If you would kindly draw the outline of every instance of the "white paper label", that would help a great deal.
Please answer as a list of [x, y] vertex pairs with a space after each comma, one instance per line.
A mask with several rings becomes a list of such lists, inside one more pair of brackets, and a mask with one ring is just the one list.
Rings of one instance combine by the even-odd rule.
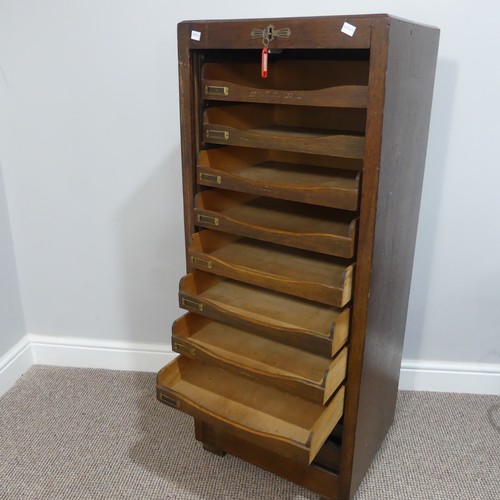
[[356, 27], [346, 22], [344, 22], [341, 32], [347, 35], [352, 37], [353, 36], [356, 29]]
[[200, 41], [201, 37], [201, 32], [194, 30], [192, 30], [191, 33], [191, 39], [196, 41]]

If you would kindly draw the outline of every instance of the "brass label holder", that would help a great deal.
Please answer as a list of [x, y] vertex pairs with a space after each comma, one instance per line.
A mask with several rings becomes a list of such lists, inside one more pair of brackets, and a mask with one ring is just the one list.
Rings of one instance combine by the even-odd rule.
[[207, 269], [211, 269], [212, 267], [212, 261], [199, 258], [195, 256], [191, 256], [190, 260], [192, 264], [198, 267], [202, 267]]
[[197, 217], [197, 222], [215, 226], [219, 226], [219, 218], [202, 214], [198, 214]]
[[217, 96], [228, 96], [229, 94], [229, 87], [225, 86], [210, 85], [206, 85], [205, 88], [205, 93], [206, 95]]
[[190, 308], [195, 309], [201, 312], [202, 312], [204, 308], [203, 304], [183, 297], [181, 300], [181, 305], [189, 309]]
[[213, 183], [221, 184], [223, 178], [219, 175], [210, 174], [202, 172], [199, 175], [199, 181], [202, 182], [215, 182]]
[[179, 408], [179, 401], [178, 401], [171, 397], [166, 395], [166, 394], [161, 393], [160, 396], [160, 398], [161, 402], [165, 404], [174, 408]]
[[230, 135], [228, 131], [220, 130], [208, 129], [206, 132], [206, 137], [209, 141], [210, 139], [214, 140], [229, 140]]
[[196, 352], [194, 348], [192, 347], [187, 346], [178, 342], [174, 342], [173, 346], [174, 350], [175, 351], [181, 354], [187, 354], [191, 356], [195, 356]]

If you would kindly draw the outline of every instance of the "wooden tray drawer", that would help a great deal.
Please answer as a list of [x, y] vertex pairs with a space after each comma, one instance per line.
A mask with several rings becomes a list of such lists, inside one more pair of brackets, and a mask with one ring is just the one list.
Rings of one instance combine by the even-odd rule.
[[193, 313], [188, 313], [174, 323], [172, 331], [172, 343], [174, 351], [179, 353], [251, 378], [284, 391], [321, 404], [325, 404], [344, 380], [346, 372], [347, 348], [345, 347], [332, 359], [307, 352], [299, 348], [287, 345], [242, 329], [227, 325]]
[[332, 158], [312, 155], [227, 146], [200, 151], [197, 167], [197, 180], [199, 184], [242, 192], [346, 210], [357, 210], [358, 203], [361, 172], [351, 168], [361, 168], [361, 164], [345, 159], [334, 162]]
[[368, 88], [368, 61], [300, 60], [275, 60], [271, 57], [269, 63], [268, 78], [261, 78], [260, 53], [255, 53], [256, 62], [240, 63], [206, 63], [203, 69], [202, 90], [204, 99], [227, 101], [286, 104], [308, 106], [325, 106], [354, 108], [367, 106]]
[[192, 235], [188, 251], [188, 256], [193, 267], [226, 277], [341, 308], [350, 301], [352, 292], [352, 281], [354, 265], [342, 259], [266, 242], [211, 230], [205, 230]]
[[358, 218], [350, 212], [343, 212], [333, 209], [274, 199], [216, 189], [199, 192], [195, 198], [195, 222], [198, 226], [303, 249], [351, 259], [354, 255], [356, 231]]
[[187, 310], [239, 328], [243, 328], [293, 346], [330, 357], [337, 353], [348, 339], [350, 308], [339, 309], [235, 281], [200, 271], [184, 276], [180, 283], [179, 302], [181, 307]]
[[309, 465], [343, 414], [344, 386], [340, 387], [329, 403], [325, 406], [285, 393], [275, 388], [260, 384], [246, 377], [236, 375], [223, 369], [202, 363], [184, 356], [180, 356], [160, 371], [157, 377], [157, 400], [191, 415], [199, 420], [230, 431], [236, 435], [281, 455]]
[[273, 105], [238, 105], [208, 108], [204, 113], [203, 124], [203, 139], [207, 143], [300, 152], [359, 159], [364, 157], [364, 132], [366, 120], [366, 109], [356, 109], [296, 107]]

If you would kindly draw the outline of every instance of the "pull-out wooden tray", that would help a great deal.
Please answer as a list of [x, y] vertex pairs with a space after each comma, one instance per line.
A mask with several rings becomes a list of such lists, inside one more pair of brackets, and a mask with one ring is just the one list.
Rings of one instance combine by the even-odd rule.
[[366, 120], [366, 112], [362, 109], [320, 108], [254, 104], [256, 105], [238, 105], [208, 108], [204, 113], [203, 138], [208, 143], [279, 150], [362, 159], [364, 154], [364, 131]]
[[285, 293], [341, 308], [351, 300], [353, 264], [337, 258], [293, 248], [211, 230], [204, 230], [193, 234], [188, 250], [190, 262], [195, 268]]
[[349, 212], [342, 212], [334, 209], [293, 202], [216, 189], [199, 192], [195, 198], [195, 223], [199, 226], [303, 249], [340, 257], [351, 258], [354, 253], [357, 217]]
[[333, 360], [325, 357], [254, 334], [249, 331], [224, 324], [196, 314], [188, 313], [174, 323], [172, 331], [172, 343], [174, 351], [202, 361], [209, 364], [216, 365], [236, 373], [241, 374], [289, 393], [323, 404], [331, 397], [345, 378], [347, 354], [347, 348], [343, 348]]
[[180, 283], [179, 299], [180, 307], [224, 323], [253, 332], [308, 351], [331, 357], [338, 352], [348, 338], [350, 309], [346, 308], [340, 310], [324, 305], [224, 278], [200, 271], [185, 276]]
[[186, 357], [181, 356], [160, 371], [157, 377], [157, 396], [160, 401], [191, 415], [201, 421], [215, 425], [223, 430], [227, 429], [243, 439], [300, 462], [310, 464], [343, 414], [344, 386], [340, 387], [326, 407], [283, 392], [275, 388], [258, 383], [243, 376], [239, 376], [220, 368], [205, 364]]
[[[197, 168], [197, 179], [199, 184], [270, 197], [302, 202], [323, 206], [348, 210], [357, 210], [361, 172], [358, 171], [337, 169], [325, 165], [324, 157], [319, 158], [312, 155], [310, 159], [299, 154], [293, 155], [283, 152], [249, 149], [228, 146], [200, 151]], [[315, 166], [315, 161], [321, 164]]]
[[329, 106], [354, 108], [367, 106], [368, 61], [282, 60], [274, 61], [270, 60], [268, 78], [262, 79], [260, 63], [208, 63], [204, 65], [202, 85], [203, 98], [213, 100], [237, 101], [315, 106]]

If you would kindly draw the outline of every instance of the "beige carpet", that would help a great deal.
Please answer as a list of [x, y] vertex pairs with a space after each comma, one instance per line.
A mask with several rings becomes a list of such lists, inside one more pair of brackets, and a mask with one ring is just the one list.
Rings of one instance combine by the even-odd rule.
[[[156, 402], [154, 392], [154, 374], [34, 366], [0, 401], [0, 500], [35, 499], [249, 499], [253, 500], [288, 499], [300, 500], [319, 498], [312, 493], [228, 455], [220, 458], [206, 452], [194, 438], [191, 418]], [[384, 445], [360, 489], [356, 500], [500, 500], [500, 397], [402, 392], [399, 398], [395, 423]]]

